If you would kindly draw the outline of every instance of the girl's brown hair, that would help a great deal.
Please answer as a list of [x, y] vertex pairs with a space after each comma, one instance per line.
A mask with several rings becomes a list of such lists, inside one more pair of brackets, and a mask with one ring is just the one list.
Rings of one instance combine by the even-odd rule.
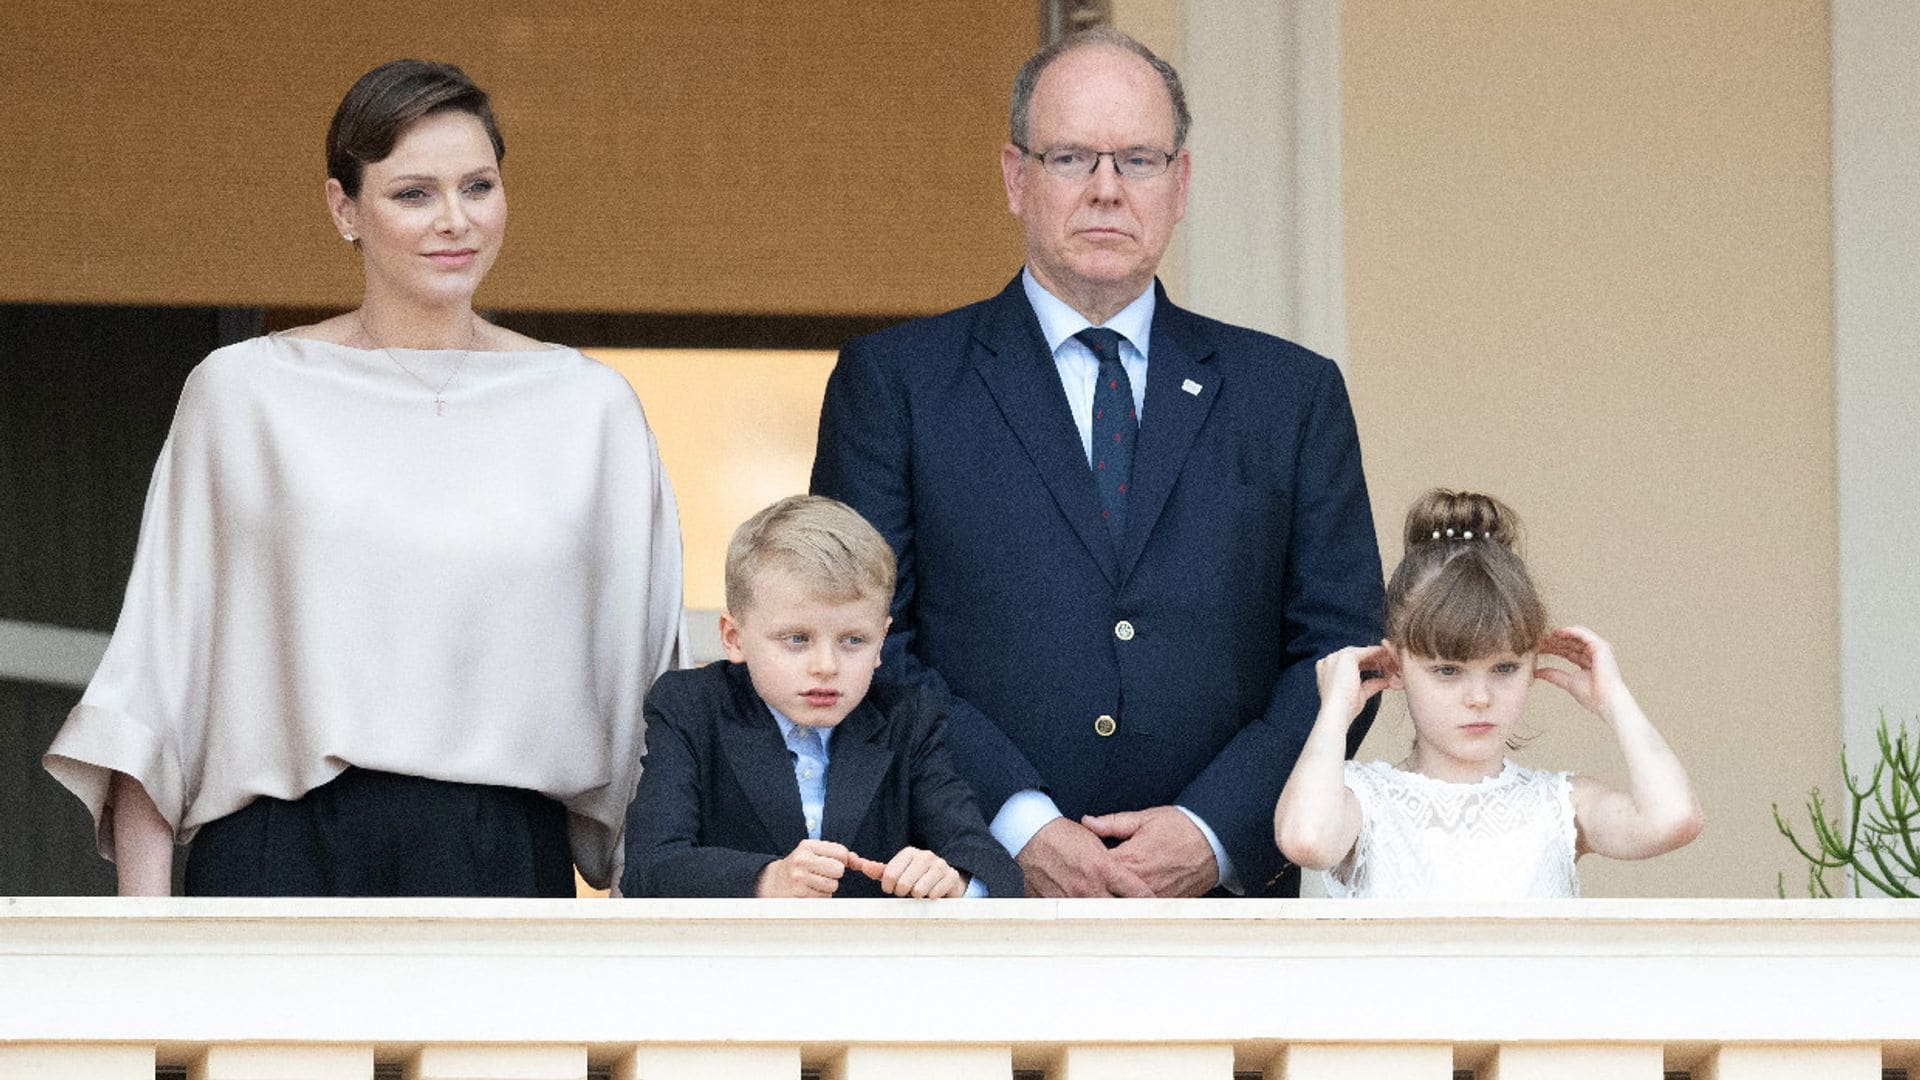
[[1547, 614], [1519, 552], [1520, 524], [1517, 515], [1501, 501], [1485, 494], [1434, 489], [1421, 496], [1407, 512], [1404, 556], [1388, 583], [1386, 598], [1386, 632], [1389, 642], [1416, 655], [1438, 659], [1471, 660], [1503, 652], [1523, 654], [1535, 651], [1547, 630]]

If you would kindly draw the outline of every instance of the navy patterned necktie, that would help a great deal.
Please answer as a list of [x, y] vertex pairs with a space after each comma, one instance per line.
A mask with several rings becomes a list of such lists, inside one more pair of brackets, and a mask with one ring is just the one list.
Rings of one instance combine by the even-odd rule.
[[1118, 543], [1125, 531], [1125, 512], [1138, 427], [1131, 384], [1120, 358], [1121, 335], [1113, 330], [1095, 327], [1080, 331], [1074, 336], [1091, 350], [1099, 365], [1093, 401], [1091, 461], [1102, 513], [1112, 538]]

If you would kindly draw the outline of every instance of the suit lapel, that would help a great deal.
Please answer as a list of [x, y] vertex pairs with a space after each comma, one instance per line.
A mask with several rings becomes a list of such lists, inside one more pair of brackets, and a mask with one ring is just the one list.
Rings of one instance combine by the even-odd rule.
[[1117, 573], [1123, 582], [1139, 559], [1201, 427], [1218, 395], [1221, 376], [1218, 367], [1212, 364], [1212, 347], [1190, 329], [1187, 313], [1171, 304], [1159, 284], [1151, 335], [1146, 396], [1127, 500], [1126, 529], [1120, 548]]
[[[821, 838], [851, 845], [895, 757], [884, 737], [886, 731], [885, 716], [870, 702], [863, 702], [836, 728], [830, 744]], [[895, 853], [889, 852], [859, 852], [866, 857], [886, 861]]]
[[785, 853], [806, 836], [805, 822], [790, 754], [769, 709], [752, 690], [743, 666], [731, 665], [733, 708], [721, 731], [728, 762], [771, 840]]
[[995, 301], [987, 305], [975, 329], [975, 364], [1004, 418], [1028, 454], [1059, 509], [1110, 583], [1119, 582], [1114, 546], [1100, 518], [1097, 494], [1065, 393], [1037, 322], [1017, 277]]

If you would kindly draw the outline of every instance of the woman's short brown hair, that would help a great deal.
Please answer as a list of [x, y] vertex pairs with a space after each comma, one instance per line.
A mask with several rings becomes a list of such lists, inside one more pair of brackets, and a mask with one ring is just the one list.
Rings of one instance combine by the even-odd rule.
[[365, 166], [386, 159], [404, 133], [415, 123], [429, 114], [448, 110], [464, 112], [477, 118], [488, 136], [498, 161], [504, 159], [505, 147], [487, 95], [455, 65], [412, 59], [399, 59], [380, 65], [360, 77], [343, 98], [330, 123], [326, 146], [328, 176], [338, 182], [348, 198], [358, 198]]
[[1512, 510], [1496, 498], [1483, 494], [1433, 489], [1416, 501], [1406, 517], [1404, 557], [1388, 583], [1386, 598], [1386, 636], [1392, 644], [1422, 657], [1466, 661], [1506, 652], [1524, 654], [1536, 651], [1547, 630], [1547, 614], [1519, 552], [1520, 522]]

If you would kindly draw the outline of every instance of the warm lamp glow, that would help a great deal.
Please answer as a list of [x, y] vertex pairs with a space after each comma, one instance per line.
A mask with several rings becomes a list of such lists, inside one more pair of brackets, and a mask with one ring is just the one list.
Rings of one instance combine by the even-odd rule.
[[824, 387], [836, 354], [825, 351], [652, 350], [588, 348], [588, 354], [623, 374], [638, 392], [676, 494], [686, 557], [685, 607], [715, 611], [724, 607], [723, 573], [726, 543], [739, 523], [777, 498], [807, 490]]

